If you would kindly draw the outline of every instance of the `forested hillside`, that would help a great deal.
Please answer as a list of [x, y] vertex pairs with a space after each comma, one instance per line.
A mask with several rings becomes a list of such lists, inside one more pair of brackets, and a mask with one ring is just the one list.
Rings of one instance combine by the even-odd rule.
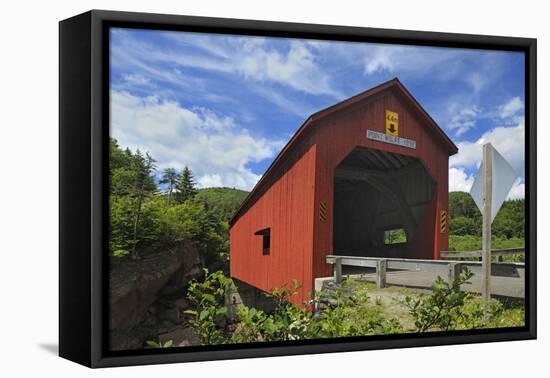
[[[449, 250], [477, 250], [481, 249], [481, 242], [482, 216], [469, 193], [462, 192], [449, 192]], [[524, 246], [525, 226], [525, 202], [523, 198], [518, 200], [509, 200], [504, 202], [492, 225], [493, 244], [493, 248], [507, 248]]]
[[215, 188], [209, 188], [199, 189], [197, 194], [196, 199], [206, 204], [209, 210], [215, 214], [221, 221], [229, 222], [235, 211], [247, 196], [249, 192], [232, 188], [219, 187]]
[[186, 167], [180, 172], [170, 167], [158, 173], [153, 156], [138, 150], [134, 152], [119, 147], [116, 140], [112, 139], [110, 143], [110, 168], [111, 172], [110, 191], [110, 255], [117, 258], [139, 259], [142, 254], [149, 254], [167, 250], [183, 240], [189, 240], [195, 243], [203, 257], [209, 269], [227, 271], [227, 264], [229, 256], [228, 221], [233, 213], [247, 194], [247, 192], [229, 188], [217, 188], [197, 189], [191, 170]]

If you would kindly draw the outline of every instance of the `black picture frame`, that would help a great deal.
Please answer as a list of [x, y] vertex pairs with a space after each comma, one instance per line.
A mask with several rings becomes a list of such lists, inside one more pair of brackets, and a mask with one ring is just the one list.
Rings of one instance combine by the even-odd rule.
[[[536, 39], [352, 27], [153, 14], [93, 10], [60, 22], [59, 53], [59, 125], [60, 213], [59, 236], [59, 356], [90, 367], [102, 367], [289, 355], [488, 342], [535, 339], [537, 330], [536, 307], [536, 156]], [[497, 50], [521, 51], [525, 53], [526, 154], [525, 169], [526, 193], [526, 270], [525, 327], [445, 333], [441, 332], [295, 342], [175, 348], [168, 350], [156, 349], [110, 353], [107, 347], [108, 315], [108, 273], [105, 249], [107, 240], [108, 190], [109, 78], [108, 59], [109, 27], [116, 27], [192, 31], [212, 33], [303, 38]]]

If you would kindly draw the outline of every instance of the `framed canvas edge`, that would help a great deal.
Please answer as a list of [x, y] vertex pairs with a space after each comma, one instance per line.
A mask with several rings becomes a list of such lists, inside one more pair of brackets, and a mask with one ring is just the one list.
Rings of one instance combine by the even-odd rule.
[[258, 345], [240, 349], [217, 350], [194, 352], [181, 352], [109, 357], [103, 357], [94, 362], [91, 367], [96, 368], [140, 365], [223, 360], [301, 355], [328, 353], [335, 353], [361, 351], [444, 346], [463, 344], [474, 344], [494, 342], [509, 342], [536, 339], [529, 331], [504, 331], [489, 334], [418, 337], [405, 339], [383, 340], [348, 341], [339, 341], [333, 344], [288, 345], [282, 346], [265, 347]]
[[[536, 39], [524, 38], [382, 29], [357, 27], [246, 20], [93, 10], [81, 16], [90, 17], [91, 57], [89, 62], [91, 75], [90, 87], [91, 97], [90, 128], [81, 130], [89, 135], [91, 144], [90, 171], [91, 199], [79, 198], [74, 201], [90, 201], [90, 250], [83, 255], [89, 257], [90, 322], [89, 327], [81, 327], [80, 333], [89, 332], [91, 343], [89, 360], [75, 361], [91, 367], [100, 367], [229, 359], [382, 349], [536, 339], [536, 333]], [[352, 37], [390, 43], [404, 43], [440, 46], [456, 45], [461, 47], [478, 48], [508, 49], [526, 52], [526, 100], [528, 111], [526, 115], [526, 192], [529, 236], [526, 240], [529, 255], [527, 260], [526, 305], [528, 315], [526, 329], [512, 331], [508, 330], [479, 334], [433, 335], [403, 339], [369, 340], [362, 341], [342, 340], [332, 344], [322, 343], [305, 345], [263, 346], [225, 350], [196, 351], [124, 356], [110, 356], [106, 351], [105, 328], [109, 325], [103, 305], [107, 294], [105, 281], [108, 277], [103, 258], [106, 225], [103, 221], [106, 205], [103, 182], [108, 155], [108, 150], [105, 144], [105, 130], [108, 138], [108, 106], [108, 72], [103, 70], [106, 64], [105, 25], [112, 23], [127, 23], [150, 28], [154, 25], [177, 28], [190, 26], [206, 30], [211, 29], [221, 31], [271, 35], [274, 31], [302, 38], [348, 39]], [[69, 184], [60, 177], [60, 187]], [[75, 97], [75, 102], [84, 100]]]
[[[89, 366], [91, 365], [91, 346], [93, 342], [91, 331], [91, 276], [95, 273], [90, 264], [91, 227], [89, 222], [92, 210], [90, 202], [90, 186], [91, 180], [89, 167], [91, 156], [90, 121], [93, 110], [91, 106], [91, 37], [91, 11], [59, 23], [59, 220], [59, 356]], [[81, 127], [73, 127], [76, 123]]]
[[531, 39], [526, 42], [526, 64], [525, 93], [527, 100], [527, 112], [525, 120], [525, 130], [526, 134], [525, 143], [525, 147], [526, 151], [525, 155], [526, 189], [526, 210], [528, 215], [526, 219], [529, 223], [525, 225], [528, 231], [526, 241], [526, 245], [528, 253], [526, 262], [528, 274], [526, 278], [526, 297], [527, 301], [526, 306], [529, 314], [527, 327], [533, 339], [537, 339], [537, 255], [538, 251], [537, 246], [537, 39]]

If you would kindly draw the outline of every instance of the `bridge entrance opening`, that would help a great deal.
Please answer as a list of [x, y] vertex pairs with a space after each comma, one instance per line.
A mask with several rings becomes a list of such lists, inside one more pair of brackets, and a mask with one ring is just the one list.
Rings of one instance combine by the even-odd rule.
[[435, 196], [436, 183], [426, 169], [421, 161], [415, 158], [395, 153], [361, 147], [356, 147], [336, 168], [334, 178], [334, 202], [333, 239], [335, 255], [378, 257], [417, 258], [433, 258], [433, 245], [436, 215]]

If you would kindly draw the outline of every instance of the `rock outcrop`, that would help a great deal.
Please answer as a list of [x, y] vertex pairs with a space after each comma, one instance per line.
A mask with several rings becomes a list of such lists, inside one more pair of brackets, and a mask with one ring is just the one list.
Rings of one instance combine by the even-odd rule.
[[179, 335], [174, 341], [174, 345], [185, 344], [192, 335], [183, 324], [183, 312], [188, 306], [185, 296], [185, 289], [190, 280], [202, 276], [204, 262], [195, 246], [191, 242], [185, 241], [172, 250], [156, 252], [148, 255], [143, 254], [141, 259], [136, 261], [128, 259], [112, 259], [110, 275], [110, 342], [111, 350], [142, 349], [146, 340], [168, 339], [171, 334]]

